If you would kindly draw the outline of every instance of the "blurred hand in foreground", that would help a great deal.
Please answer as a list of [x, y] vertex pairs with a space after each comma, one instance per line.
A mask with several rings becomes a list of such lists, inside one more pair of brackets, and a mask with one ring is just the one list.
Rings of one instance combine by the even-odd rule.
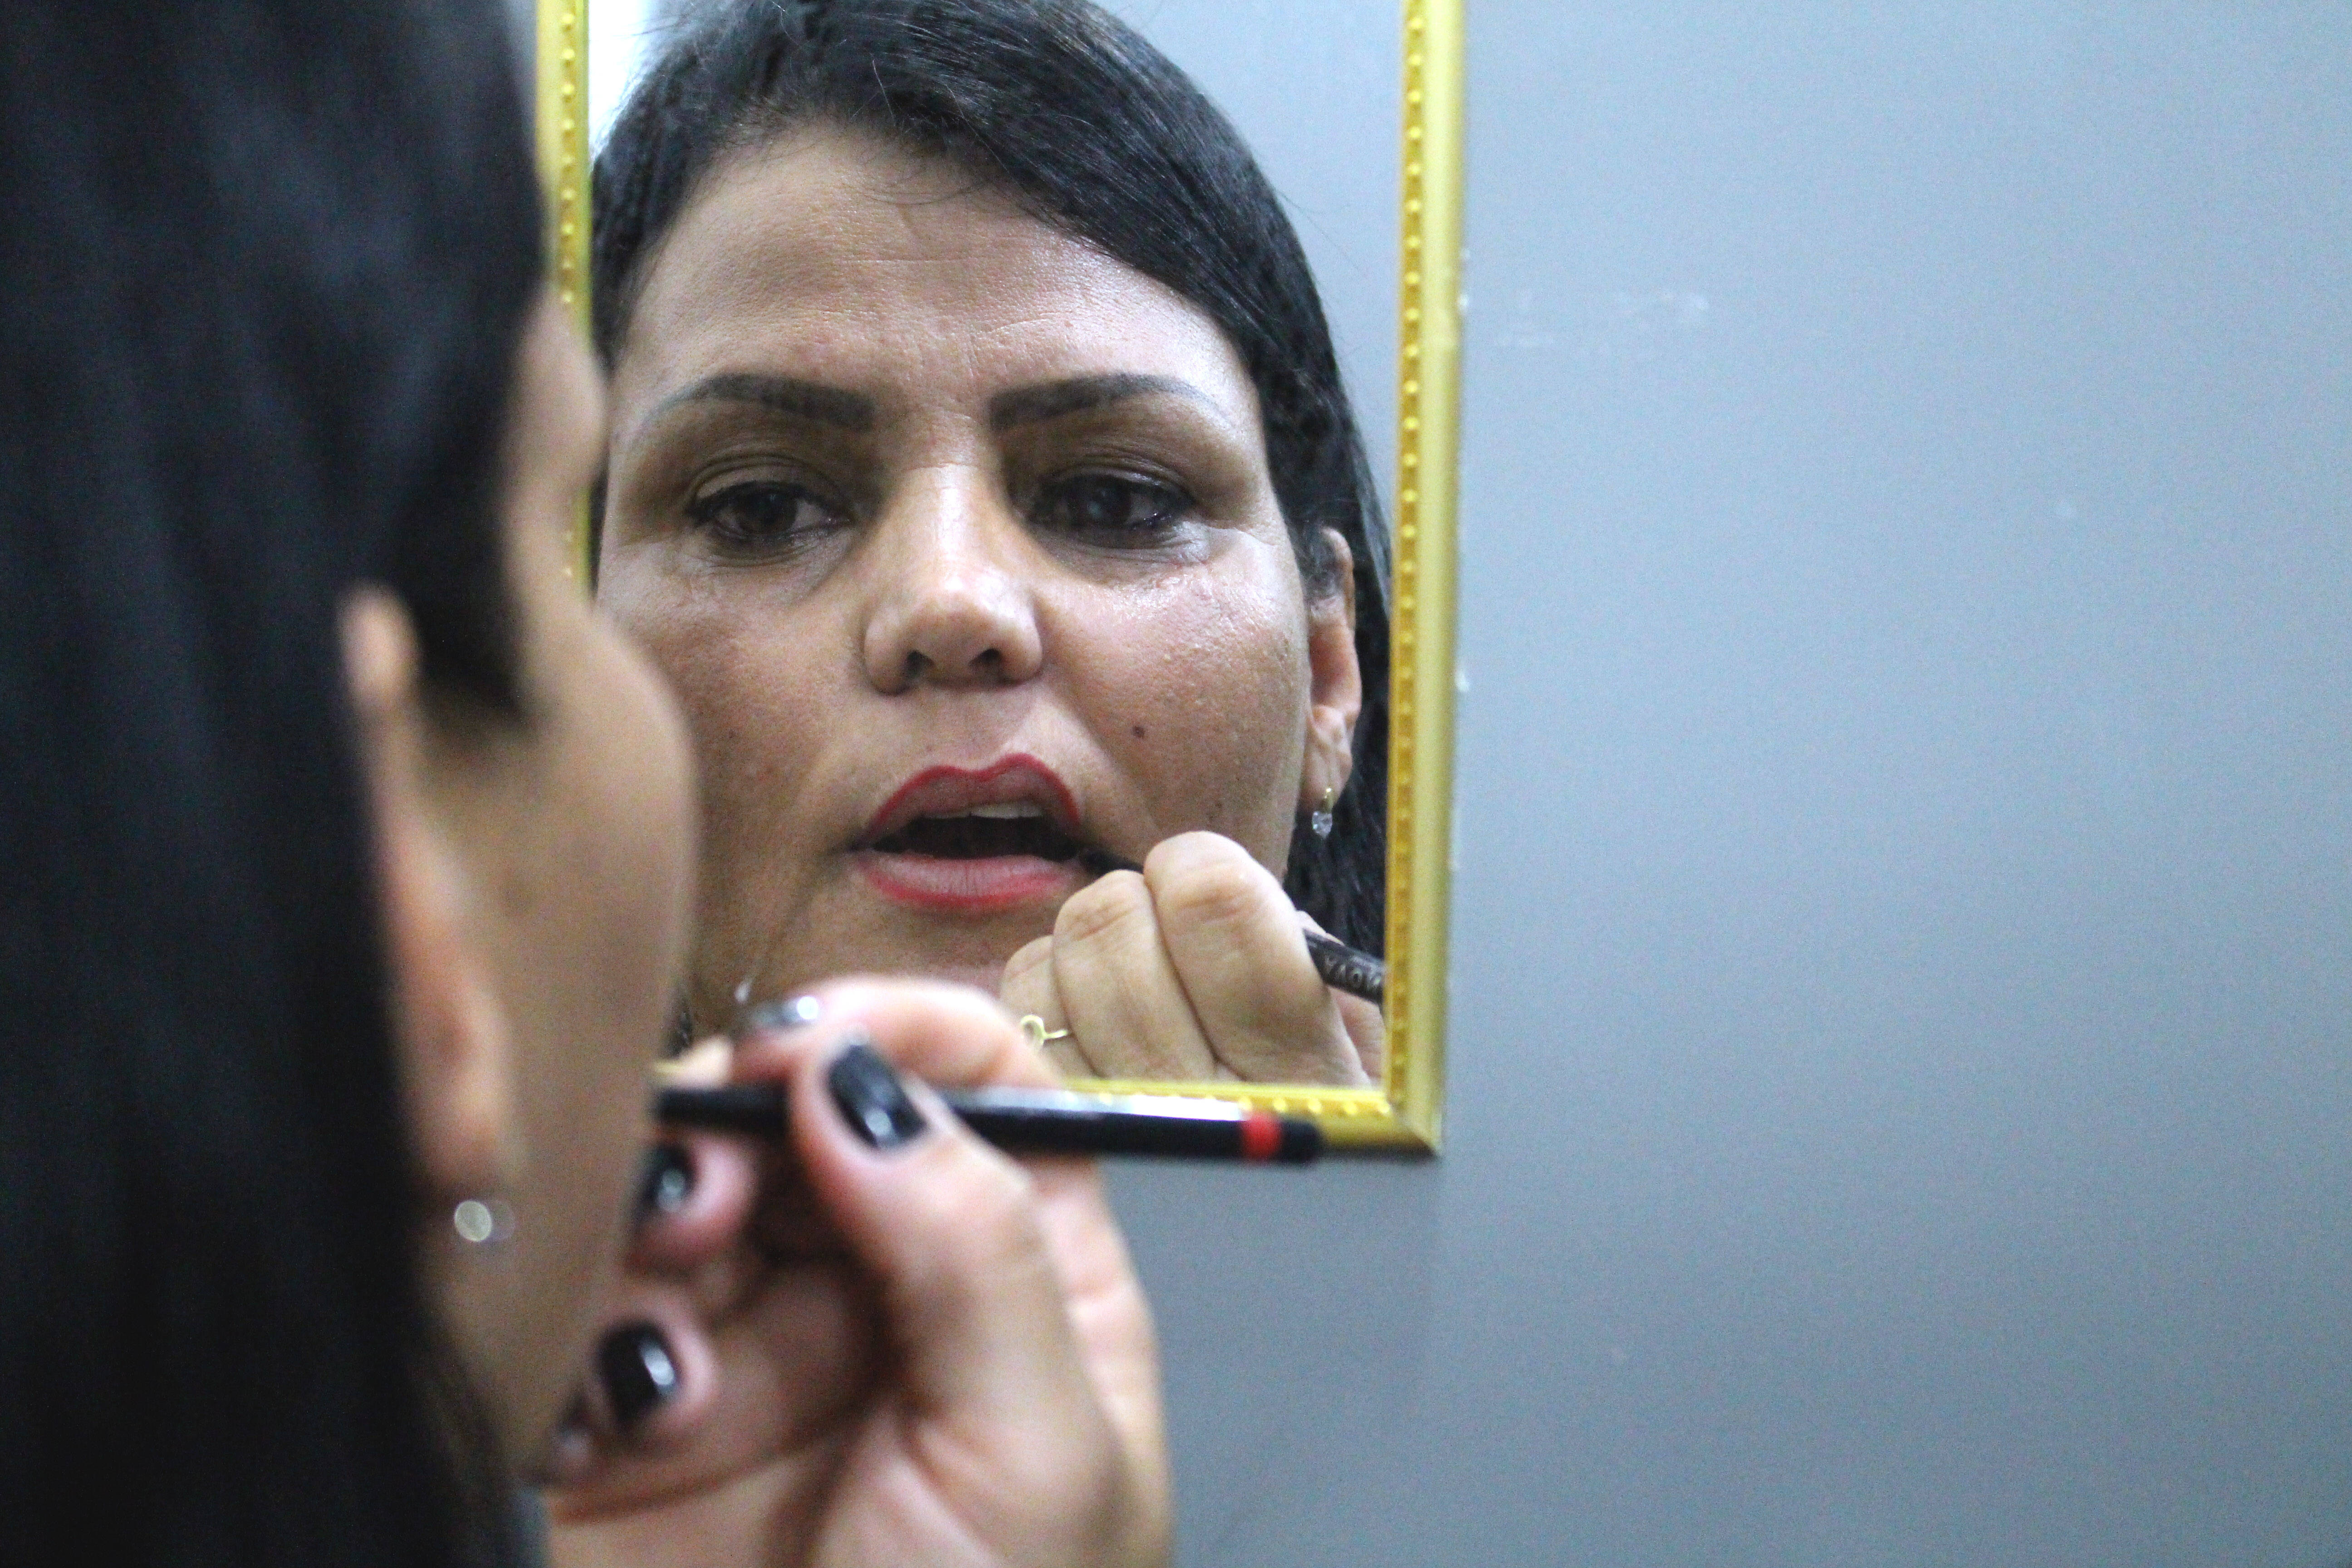
[[823, 1564], [829, 1568], [1121, 1568], [1166, 1563], [1171, 1527], [1157, 1361], [1150, 1317], [1092, 1161], [1013, 1160], [976, 1140], [922, 1085], [1052, 1085], [1055, 1076], [997, 1004], [976, 991], [917, 981], [844, 981], [821, 987], [728, 1050], [713, 1041], [688, 1060], [688, 1077], [788, 1085], [791, 1131], [773, 1146], [713, 1133], [671, 1134], [649, 1168], [644, 1216], [592, 1380], [548, 1490], [553, 1560], [559, 1564]]

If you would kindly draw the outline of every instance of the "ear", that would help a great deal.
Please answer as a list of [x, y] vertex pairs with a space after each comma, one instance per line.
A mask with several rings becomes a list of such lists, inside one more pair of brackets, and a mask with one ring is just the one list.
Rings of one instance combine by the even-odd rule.
[[1352, 553], [1344, 538], [1334, 530], [1324, 529], [1325, 544], [1335, 563], [1338, 583], [1333, 590], [1308, 602], [1309, 709], [1301, 780], [1301, 810], [1314, 809], [1328, 792], [1343, 790], [1352, 772], [1351, 735], [1362, 707], [1362, 680], [1355, 647], [1355, 586]]
[[497, 1190], [511, 1179], [516, 1132], [511, 1106], [512, 1048], [504, 1005], [475, 942], [466, 867], [435, 800], [435, 765], [413, 623], [398, 599], [380, 588], [360, 588], [341, 606], [341, 629], [348, 688], [374, 838], [380, 918], [390, 988], [389, 1011], [403, 1083], [410, 1142], [430, 1199], [437, 1203]]

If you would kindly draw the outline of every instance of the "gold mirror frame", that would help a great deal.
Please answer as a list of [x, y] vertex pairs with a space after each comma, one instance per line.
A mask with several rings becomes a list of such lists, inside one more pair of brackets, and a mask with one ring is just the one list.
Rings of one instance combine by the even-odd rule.
[[[1453, 768], [1464, 113], [1464, 0], [1403, 0], [1397, 458], [1387, 910], [1387, 1058], [1380, 1089], [1080, 1079], [1073, 1087], [1116, 1091], [1193, 1094], [1317, 1119], [1335, 1152], [1433, 1154], [1442, 1136]], [[588, 251], [587, 0], [537, 0], [537, 123], [553, 285], [585, 330], [589, 321]], [[583, 517], [572, 554], [585, 581], [587, 531]]]

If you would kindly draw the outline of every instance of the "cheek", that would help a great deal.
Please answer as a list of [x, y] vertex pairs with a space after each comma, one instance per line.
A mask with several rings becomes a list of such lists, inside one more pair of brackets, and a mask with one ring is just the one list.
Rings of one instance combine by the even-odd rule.
[[[531, 887], [509, 889], [506, 912], [531, 936], [530, 955], [539, 1003], [522, 1023], [525, 1181], [549, 1235], [540, 1246], [560, 1272], [547, 1299], [570, 1306], [574, 1338], [586, 1325], [577, 1315], [616, 1259], [627, 1195], [645, 1133], [643, 1068], [658, 1047], [686, 947], [692, 858], [692, 779], [683, 725], [652, 672], [606, 631], [572, 644], [566, 687], [544, 716], [550, 742], [563, 749], [553, 788], [532, 804], [533, 860], [545, 869]], [[567, 1352], [570, 1342], [551, 1331], [546, 1343]], [[568, 1378], [571, 1368], [559, 1358], [553, 1374]]]
[[656, 670], [635, 650], [608, 636], [600, 639], [604, 678], [599, 684], [615, 711], [631, 715], [632, 722], [613, 725], [601, 773], [608, 783], [604, 805], [635, 848], [631, 879], [640, 897], [649, 902], [646, 920], [662, 923], [666, 907], [681, 903], [693, 877], [692, 840], [697, 824], [693, 804], [697, 776], [688, 727], [674, 694]]
[[688, 741], [677, 710], [655, 672], [607, 634], [583, 660], [594, 695], [580, 706], [585, 721], [597, 727], [596, 743], [580, 748], [582, 773], [570, 790], [570, 850], [562, 862], [576, 883], [573, 916], [598, 922], [588, 934], [589, 963], [602, 991], [589, 1016], [614, 1032], [616, 1071], [634, 1084], [649, 1042], [658, 1040], [686, 942], [688, 900], [693, 879], [694, 777]]
[[1198, 826], [1225, 833], [1272, 867], [1286, 850], [1307, 708], [1308, 685], [1303, 607], [1279, 584], [1210, 577], [1171, 584], [1118, 614], [1092, 616], [1086, 652], [1072, 651], [1097, 677], [1087, 682], [1088, 726], [1148, 803], [1163, 835]]
[[793, 859], [816, 825], [805, 797], [819, 736], [845, 721], [837, 661], [801, 616], [781, 616], [710, 593], [677, 588], [628, 600], [615, 611], [671, 683], [684, 710], [700, 771], [703, 809], [705, 920], [719, 916], [743, 896], [747, 880], [772, 881]]

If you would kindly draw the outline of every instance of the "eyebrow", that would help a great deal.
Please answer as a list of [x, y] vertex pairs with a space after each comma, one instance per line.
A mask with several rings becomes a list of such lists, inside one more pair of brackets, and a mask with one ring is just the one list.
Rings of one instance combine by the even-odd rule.
[[1073, 378], [1001, 393], [990, 400], [988, 423], [998, 432], [1014, 426], [1053, 419], [1140, 395], [1175, 395], [1210, 405], [1208, 395], [1191, 384], [1173, 377], [1132, 374], [1115, 374]]
[[702, 401], [743, 402], [812, 422], [861, 433], [873, 429], [877, 413], [873, 398], [832, 386], [777, 375], [746, 373], [728, 373], [711, 375], [664, 399], [646, 419], [646, 425], [679, 405]]

